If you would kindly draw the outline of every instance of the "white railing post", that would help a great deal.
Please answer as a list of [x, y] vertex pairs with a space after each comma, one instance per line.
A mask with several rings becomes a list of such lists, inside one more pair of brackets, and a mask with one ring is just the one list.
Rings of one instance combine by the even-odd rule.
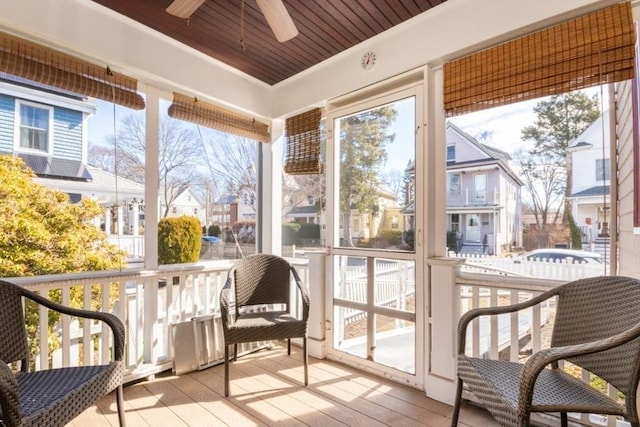
[[[146, 362], [156, 363], [158, 361], [159, 345], [156, 335], [156, 325], [158, 321], [158, 276], [153, 276], [145, 279], [143, 287], [144, 291], [143, 316], [142, 322], [143, 324], [143, 360]], [[167, 286], [171, 286], [171, 276], [167, 275]]]
[[427, 397], [449, 404], [454, 404], [456, 385], [456, 351], [457, 325], [460, 314], [459, 306], [460, 302], [459, 292], [456, 286], [456, 276], [460, 266], [465, 260], [454, 258], [431, 258], [427, 260], [430, 279], [430, 288], [427, 295], [430, 313], [428, 317], [428, 360], [424, 383]]
[[322, 359], [326, 358], [326, 258], [327, 256], [325, 251], [304, 251], [309, 260], [308, 269], [308, 284], [310, 296], [310, 307], [308, 327], [308, 352], [311, 356]]

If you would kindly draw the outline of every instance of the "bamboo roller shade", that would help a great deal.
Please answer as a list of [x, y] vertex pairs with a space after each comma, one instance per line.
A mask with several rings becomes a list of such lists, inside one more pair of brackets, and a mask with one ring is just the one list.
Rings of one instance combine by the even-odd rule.
[[569, 91], [634, 78], [634, 53], [635, 35], [630, 2], [624, 2], [599, 10], [447, 63], [444, 67], [444, 106], [447, 116], [452, 116], [530, 99], [564, 93]]
[[286, 152], [284, 169], [285, 173], [293, 175], [312, 174], [320, 174], [322, 171], [322, 166], [320, 160], [320, 134], [321, 108], [316, 108], [311, 110], [286, 119]]
[[137, 80], [131, 78], [121, 74], [112, 72], [108, 67], [101, 67], [72, 56], [20, 38], [15, 36], [0, 32], [0, 71], [46, 85], [83, 95], [97, 98], [135, 109], [145, 109], [144, 99], [137, 93]]
[[168, 110], [168, 115], [171, 117], [191, 122], [218, 130], [224, 132], [256, 140], [262, 142], [270, 142], [270, 135], [268, 125], [257, 121], [253, 118], [235, 113], [182, 94], [178, 93], [174, 93], [173, 101]]

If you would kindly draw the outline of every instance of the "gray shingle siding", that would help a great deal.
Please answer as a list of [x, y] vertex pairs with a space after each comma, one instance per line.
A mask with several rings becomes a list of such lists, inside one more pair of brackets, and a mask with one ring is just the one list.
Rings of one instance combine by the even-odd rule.
[[0, 152], [13, 152], [14, 128], [15, 104], [14, 98], [0, 93]]

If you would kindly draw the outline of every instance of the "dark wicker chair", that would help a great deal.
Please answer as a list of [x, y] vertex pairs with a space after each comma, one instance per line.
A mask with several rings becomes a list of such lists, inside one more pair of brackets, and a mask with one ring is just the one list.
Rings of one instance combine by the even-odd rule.
[[[45, 426], [49, 427], [62, 426], [66, 424], [105, 395], [115, 390], [120, 426], [125, 427], [122, 384], [124, 343], [125, 336], [123, 323], [114, 314], [74, 309], [57, 304], [39, 295], [14, 284], [0, 280], [0, 343], [0, 360], [0, 391], [1, 424], [7, 427]], [[29, 299], [54, 311], [83, 318], [96, 319], [104, 322], [112, 329], [114, 338], [113, 361], [105, 365], [70, 367], [29, 372], [29, 353], [22, 297]], [[14, 372], [8, 364], [20, 361], [20, 371]]]
[[[234, 361], [237, 357], [239, 343], [243, 343], [284, 339], [288, 339], [288, 354], [291, 354], [291, 338], [303, 338], [304, 384], [308, 386], [307, 340], [306, 336], [309, 310], [309, 293], [294, 267], [281, 257], [267, 254], [255, 254], [238, 261], [230, 270], [225, 284], [220, 295], [221, 312], [224, 336], [225, 358], [225, 396], [229, 396], [229, 346], [234, 344]], [[291, 289], [292, 275], [302, 299], [302, 312], [300, 317], [292, 316]], [[246, 311], [247, 307], [273, 304], [277, 311]]]
[[[635, 427], [640, 427], [636, 402], [640, 370], [640, 281], [631, 278], [610, 276], [581, 279], [557, 287], [525, 302], [509, 306], [473, 309], [463, 315], [458, 326], [458, 385], [452, 425], [456, 427], [464, 383], [502, 426], [529, 426], [531, 412], [560, 412], [562, 425], [567, 427], [567, 412], [606, 414], [623, 416]], [[479, 315], [495, 315], [517, 311], [538, 304], [557, 295], [557, 306], [550, 347], [535, 353], [523, 364], [513, 362], [470, 357], [464, 354], [467, 325]], [[559, 360], [566, 360], [604, 379], [625, 395], [627, 405], [622, 405], [585, 383], [563, 372], [558, 366]]]

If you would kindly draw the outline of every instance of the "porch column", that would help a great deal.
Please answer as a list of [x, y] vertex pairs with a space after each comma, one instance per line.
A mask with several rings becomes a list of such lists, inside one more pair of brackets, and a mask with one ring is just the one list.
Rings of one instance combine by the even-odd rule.
[[460, 299], [459, 292], [456, 286], [456, 276], [465, 259], [457, 258], [432, 258], [428, 261], [428, 272], [431, 284], [429, 301], [430, 315], [428, 324], [430, 331], [429, 335], [430, 339], [428, 346], [431, 350], [430, 361], [427, 367], [425, 378], [426, 396], [453, 406], [455, 400], [456, 382], [457, 326], [460, 315]]
[[133, 236], [138, 236], [139, 234], [139, 202], [134, 198], [132, 202], [131, 201], [132, 207], [132, 218], [133, 216], [132, 225], [132, 232]]
[[104, 231], [107, 236], [111, 235], [111, 230], [112, 218], [111, 207], [107, 207], [105, 210], [105, 226]]
[[261, 156], [261, 179], [259, 183], [259, 205], [258, 214], [260, 221], [256, 222], [262, 227], [257, 230], [260, 234], [258, 250], [261, 252], [281, 255], [282, 229], [282, 159], [284, 124], [284, 120], [274, 119], [271, 123], [271, 143], [260, 144]]
[[326, 357], [326, 285], [326, 253], [323, 249], [316, 251], [304, 251], [309, 260], [308, 270], [309, 274], [308, 283], [310, 298], [310, 308], [308, 326], [308, 352], [310, 356], [322, 359]]
[[121, 236], [122, 234], [123, 236], [123, 229], [124, 223], [123, 219], [124, 211], [122, 203], [120, 203], [117, 207], [117, 235]]

